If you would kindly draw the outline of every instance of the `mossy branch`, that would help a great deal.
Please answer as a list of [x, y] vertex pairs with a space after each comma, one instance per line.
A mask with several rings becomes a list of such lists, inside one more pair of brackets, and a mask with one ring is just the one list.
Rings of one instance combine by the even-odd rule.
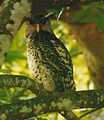
[[0, 106], [0, 116], [4, 116], [5, 115], [8, 119], [9, 120], [10, 118], [15, 119], [13, 118], [21, 119], [28, 118], [34, 116], [35, 116], [46, 113], [52, 112], [56, 112], [56, 111], [61, 113], [62, 111], [65, 112], [67, 111], [66, 117], [68, 118], [70, 115], [70, 110], [74, 109], [87, 108], [91, 108], [104, 107], [104, 89], [99, 89], [101, 90], [97, 90], [79, 91], [68, 91], [64, 93], [56, 94], [51, 93], [47, 94], [45, 94], [45, 93], [40, 96], [37, 96], [36, 98], [24, 101], [21, 101], [16, 104], [4, 105]]
[[30, 78], [25, 76], [13, 75], [0, 75], [0, 87], [1, 89], [14, 87], [25, 88], [30, 90], [37, 95], [39, 95], [43, 92], [45, 91], [45, 90], [42, 85], [39, 84], [34, 80]]

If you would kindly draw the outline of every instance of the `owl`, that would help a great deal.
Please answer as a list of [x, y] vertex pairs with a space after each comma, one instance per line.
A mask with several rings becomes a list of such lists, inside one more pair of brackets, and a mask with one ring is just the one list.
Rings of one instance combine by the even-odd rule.
[[30, 72], [33, 77], [34, 80], [43, 86], [46, 91], [51, 92], [63, 92], [70, 89], [71, 90], [75, 90], [75, 83], [73, 77], [73, 66], [70, 54], [69, 53], [65, 46], [55, 35], [52, 30], [50, 23], [49, 18], [51, 15], [46, 16], [46, 17], [38, 15], [33, 18], [28, 18], [25, 20], [26, 28], [26, 33], [25, 33], [27, 48], [27, 53], [28, 61]]

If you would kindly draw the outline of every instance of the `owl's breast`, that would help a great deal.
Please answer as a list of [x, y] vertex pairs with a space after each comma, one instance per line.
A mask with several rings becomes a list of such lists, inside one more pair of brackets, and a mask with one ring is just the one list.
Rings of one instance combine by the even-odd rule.
[[55, 38], [50, 35], [49, 32], [42, 31], [42, 32], [37, 33], [33, 35], [27, 43], [28, 49], [28, 58], [30, 71], [33, 76], [33, 77], [38, 83], [42, 84], [47, 91], [60, 91], [60, 92], [65, 90], [71, 88], [70, 83], [73, 78], [71, 78], [72, 76], [72, 71], [70, 72], [68, 67], [64, 60], [57, 50], [53, 43], [51, 41]]

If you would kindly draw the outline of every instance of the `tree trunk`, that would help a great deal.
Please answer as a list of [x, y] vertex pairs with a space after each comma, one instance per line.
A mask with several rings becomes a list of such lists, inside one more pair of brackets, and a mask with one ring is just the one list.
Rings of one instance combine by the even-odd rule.
[[103, 81], [104, 75], [104, 32], [98, 31], [96, 27], [95, 23], [82, 24], [80, 23], [73, 23], [72, 18], [73, 15], [75, 14], [76, 10], [66, 10], [63, 14], [61, 18], [61, 20], [65, 21], [66, 22], [70, 25], [71, 25], [75, 35], [76, 35], [77, 38], [79, 43], [80, 44], [88, 66], [89, 72], [94, 82], [95, 86], [95, 87], [99, 88], [103, 88], [104, 86], [104, 79]]

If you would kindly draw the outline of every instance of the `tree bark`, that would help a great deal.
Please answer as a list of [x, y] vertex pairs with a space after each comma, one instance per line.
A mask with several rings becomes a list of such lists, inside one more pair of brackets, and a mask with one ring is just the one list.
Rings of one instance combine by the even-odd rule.
[[81, 5], [80, 8], [72, 10], [66, 10], [63, 14], [60, 19], [65, 22], [69, 24], [72, 28], [73, 29], [73, 33], [75, 34], [79, 44], [81, 45], [82, 50], [85, 57], [86, 62], [89, 70], [90, 75], [94, 82], [96, 88], [103, 88], [104, 86], [104, 79], [103, 81], [104, 75], [104, 32], [99, 31], [96, 27], [95, 23], [94, 22], [92, 23], [80, 24], [82, 23], [73, 23], [72, 18], [78, 10], [79, 9], [81, 9]]
[[0, 87], [1, 89], [15, 87], [23, 88], [28, 89], [32, 92], [36, 94], [36, 95], [40, 95], [45, 91], [46, 91], [42, 85], [37, 83], [36, 80], [30, 78], [25, 76], [15, 75], [0, 75]]
[[102, 90], [80, 91], [67, 91], [63, 93], [58, 94], [48, 93], [50, 94], [43, 93], [42, 96], [39, 96], [35, 98], [29, 100], [21, 101], [17, 103], [13, 103], [9, 105], [0, 105], [0, 118], [4, 116], [4, 117], [8, 119], [8, 120], [15, 119], [15, 118], [20, 120], [21, 119], [25, 119], [29, 118], [42, 114], [53, 112], [57, 112], [61, 113], [62, 112], [66, 112], [65, 117], [69, 120], [70, 120], [70, 111], [74, 109], [87, 108], [100, 108], [104, 107], [104, 89], [100, 89]]

